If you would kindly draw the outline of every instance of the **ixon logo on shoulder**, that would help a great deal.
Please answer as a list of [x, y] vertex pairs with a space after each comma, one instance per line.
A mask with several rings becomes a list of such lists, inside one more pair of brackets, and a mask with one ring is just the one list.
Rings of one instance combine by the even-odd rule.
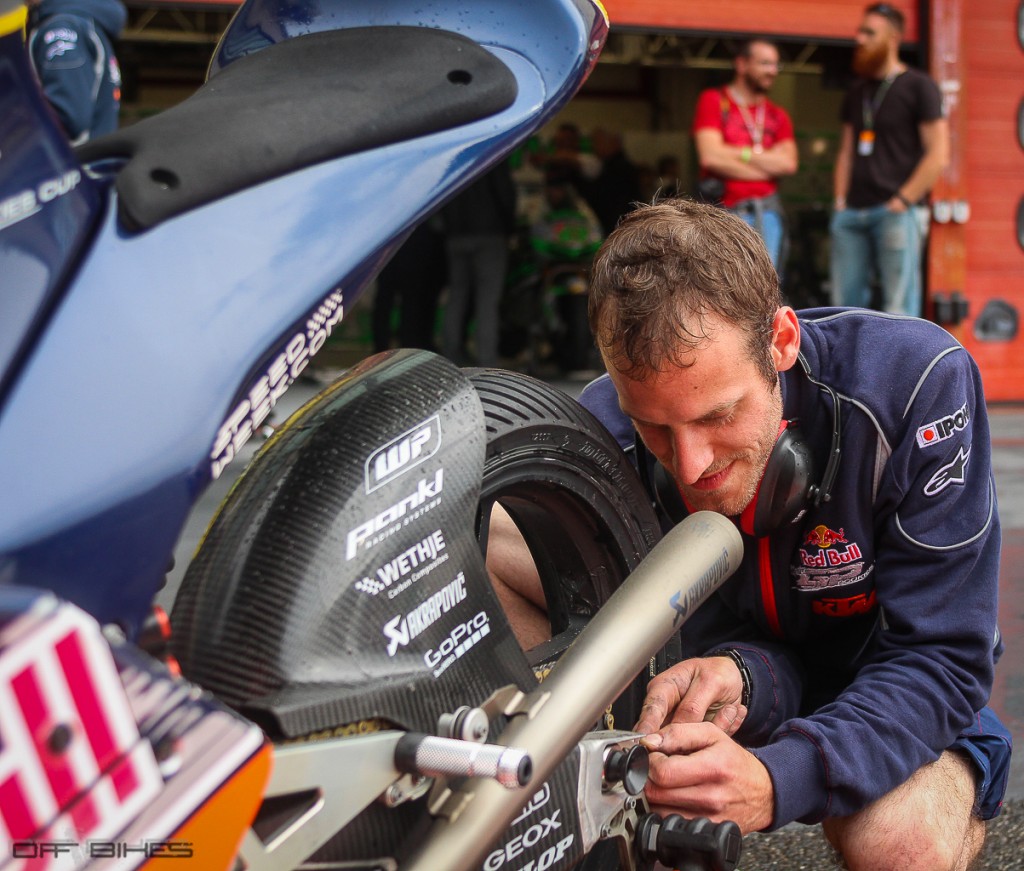
[[923, 448], [944, 441], [956, 433], [965, 429], [970, 421], [970, 417], [965, 403], [961, 408], [954, 413], [919, 428], [916, 436], [918, 445]]

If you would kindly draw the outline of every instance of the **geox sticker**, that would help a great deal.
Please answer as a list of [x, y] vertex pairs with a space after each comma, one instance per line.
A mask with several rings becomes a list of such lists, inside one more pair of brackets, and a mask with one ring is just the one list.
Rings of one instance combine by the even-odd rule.
[[366, 493], [370, 493], [393, 480], [433, 456], [441, 446], [439, 417], [434, 415], [396, 438], [370, 455], [365, 464]]
[[917, 432], [917, 443], [921, 448], [936, 444], [949, 438], [966, 427], [971, 420], [965, 403], [958, 411], [919, 428]]
[[[562, 824], [560, 817], [560, 809], [555, 809], [552, 813], [509, 840], [505, 845], [489, 854], [483, 865], [484, 871], [497, 871], [517, 859], [540, 842], [553, 840], [552, 836], [561, 835]], [[539, 857], [524, 864], [521, 858], [515, 866], [518, 871], [542, 871], [557, 865], [574, 841], [574, 835], [570, 834], [547, 847]]]
[[965, 449], [961, 444], [955, 457], [948, 463], [939, 468], [925, 486], [923, 491], [925, 495], [931, 497], [935, 496], [952, 484], [963, 485], [966, 481], [966, 469], [970, 458], [971, 448]]

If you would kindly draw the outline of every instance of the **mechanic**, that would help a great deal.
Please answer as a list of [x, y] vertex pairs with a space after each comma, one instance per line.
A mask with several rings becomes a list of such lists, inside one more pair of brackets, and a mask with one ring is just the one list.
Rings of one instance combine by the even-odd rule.
[[[652, 754], [648, 798], [658, 811], [736, 821], [744, 833], [774, 829], [792, 821], [821, 822], [828, 841], [851, 869], [966, 869], [982, 849], [986, 820], [998, 815], [1009, 769], [1010, 735], [987, 705], [1001, 643], [996, 625], [1000, 534], [990, 456], [990, 439], [979, 371], [970, 356], [948, 333], [928, 321], [850, 309], [794, 310], [782, 304], [777, 276], [762, 240], [741, 218], [707, 205], [675, 198], [639, 208], [625, 217], [597, 254], [592, 275], [590, 322], [609, 373], [587, 387], [580, 399], [636, 458], [667, 528], [693, 510], [711, 510], [736, 518], [746, 546], [741, 567], [682, 628], [683, 659], [651, 681], [638, 725]], [[543, 607], [523, 574], [497, 567], [498, 581]]]

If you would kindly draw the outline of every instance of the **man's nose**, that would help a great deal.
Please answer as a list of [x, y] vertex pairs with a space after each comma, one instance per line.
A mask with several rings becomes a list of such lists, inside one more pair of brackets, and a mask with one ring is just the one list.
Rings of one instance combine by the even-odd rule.
[[693, 484], [713, 464], [714, 452], [710, 439], [698, 428], [686, 428], [673, 431], [674, 470], [677, 477], [683, 484]]

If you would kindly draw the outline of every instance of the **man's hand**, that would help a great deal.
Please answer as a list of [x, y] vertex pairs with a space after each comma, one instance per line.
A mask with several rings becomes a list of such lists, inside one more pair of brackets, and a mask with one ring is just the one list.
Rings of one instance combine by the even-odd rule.
[[767, 770], [756, 757], [711, 723], [669, 725], [660, 732], [647, 736], [640, 742], [650, 750], [650, 774], [645, 793], [654, 810], [662, 814], [678, 813], [688, 817], [706, 817], [715, 822], [731, 820], [737, 823], [744, 834], [764, 829], [771, 823], [774, 809], [773, 785]]
[[647, 693], [635, 731], [646, 733], [655, 732], [667, 723], [697, 723], [709, 721], [728, 735], [734, 734], [742, 724], [747, 712], [741, 703], [743, 687], [742, 678], [736, 664], [725, 655], [685, 660], [658, 675], [648, 684]]

